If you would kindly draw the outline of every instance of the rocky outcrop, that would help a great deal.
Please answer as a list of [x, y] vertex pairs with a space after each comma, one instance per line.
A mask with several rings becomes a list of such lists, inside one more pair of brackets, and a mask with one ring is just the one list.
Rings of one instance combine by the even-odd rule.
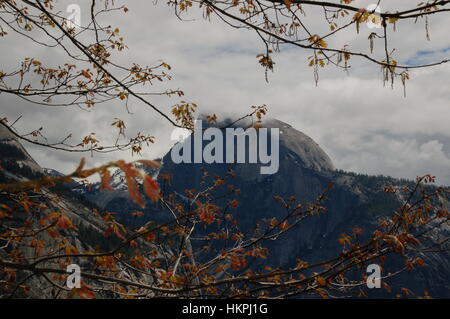
[[305, 134], [295, 129], [291, 125], [275, 119], [268, 119], [262, 122], [262, 127], [273, 128], [279, 128], [280, 132], [280, 142], [281, 146], [296, 155], [299, 163], [302, 167], [311, 169], [320, 172], [334, 171], [335, 168], [330, 158], [315, 141]]
[[[280, 129], [280, 163], [278, 172], [271, 175], [260, 175], [259, 164], [227, 164], [173, 163], [169, 152], [163, 159], [162, 173], [169, 173], [173, 175], [171, 189], [178, 194], [184, 194], [185, 189], [202, 189], [202, 169], [206, 169], [211, 176], [223, 176], [230, 168], [237, 172], [236, 176], [230, 183], [241, 191], [236, 217], [239, 221], [241, 229], [250, 231], [256, 223], [274, 217], [284, 216], [285, 210], [273, 198], [273, 194], [287, 198], [294, 195], [300, 202], [314, 201], [330, 183], [335, 185], [327, 195], [329, 199], [326, 203], [327, 210], [325, 214], [304, 220], [295, 230], [278, 239], [265, 244], [272, 252], [267, 262], [275, 266], [286, 266], [293, 265], [296, 256], [309, 262], [322, 261], [338, 255], [342, 248], [337, 240], [342, 233], [351, 233], [354, 226], [365, 229], [361, 239], [368, 238], [377, 225], [378, 219], [391, 214], [400, 204], [400, 200], [382, 191], [385, 185], [404, 185], [412, 183], [387, 177], [362, 176], [335, 170], [334, 166], [327, 154], [311, 138], [287, 124], [277, 120], [269, 120], [263, 123], [263, 127], [276, 127]], [[412, 272], [405, 272], [389, 282], [396, 287], [407, 287], [419, 295], [426, 290], [438, 297], [450, 297], [450, 255], [446, 253], [424, 256], [429, 266]], [[402, 260], [394, 258], [391, 262], [391, 270], [403, 267]], [[372, 296], [393, 297], [380, 291], [372, 291]]]
[[[284, 216], [286, 210], [272, 198], [274, 194], [284, 197], [295, 196], [301, 203], [314, 201], [330, 183], [335, 185], [328, 194], [327, 213], [306, 219], [294, 230], [276, 240], [264, 244], [271, 250], [270, 258], [264, 262], [273, 266], [291, 266], [297, 257], [309, 262], [322, 261], [339, 254], [342, 248], [337, 240], [342, 233], [351, 233], [354, 226], [364, 229], [361, 239], [368, 239], [377, 224], [377, 220], [391, 214], [400, 204], [400, 199], [385, 193], [382, 188], [387, 185], [409, 185], [413, 182], [380, 176], [360, 175], [336, 170], [328, 155], [310, 137], [281, 121], [270, 119], [262, 123], [264, 127], [280, 129], [279, 160], [279, 171], [271, 175], [260, 175], [260, 164], [231, 163], [227, 164], [219, 163], [173, 163], [170, 151], [163, 157], [159, 176], [169, 174], [173, 177], [170, 185], [160, 181], [166, 193], [175, 193], [183, 201], [186, 188], [201, 190], [205, 187], [202, 183], [203, 169], [207, 170], [210, 176], [224, 176], [230, 168], [236, 172], [236, 177], [228, 182], [240, 191], [239, 206], [234, 212], [242, 230], [251, 231], [256, 223], [274, 217]], [[410, 272], [403, 273], [388, 282], [395, 287], [407, 287], [419, 295], [427, 289], [433, 297], [450, 297], [450, 254], [444, 253], [423, 256], [429, 266]], [[100, 192], [97, 188], [87, 196], [103, 209], [116, 212], [130, 212], [139, 208], [129, 199], [125, 184], [116, 183], [114, 192]], [[162, 221], [169, 216], [162, 208], [148, 203], [140, 223], [150, 220]], [[389, 269], [397, 270], [403, 266], [403, 260], [394, 258], [389, 260]], [[373, 290], [370, 295], [376, 297], [393, 297], [381, 290]], [[435, 236], [449, 236], [449, 230], [444, 227]], [[136, 220], [128, 218], [122, 221], [135, 226]], [[251, 123], [243, 121], [238, 124], [244, 128], [248, 127]]]
[[3, 168], [0, 172], [0, 178], [13, 181], [24, 180], [30, 178], [35, 178], [43, 175], [44, 171], [29, 154], [23, 146], [18, 140], [7, 128], [0, 124], [0, 151], [1, 149], [0, 167]]

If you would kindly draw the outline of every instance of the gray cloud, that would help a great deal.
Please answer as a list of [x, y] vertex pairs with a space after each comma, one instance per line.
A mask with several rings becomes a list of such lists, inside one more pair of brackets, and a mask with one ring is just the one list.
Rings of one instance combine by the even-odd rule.
[[[154, 6], [148, 1], [126, 2], [131, 11], [116, 22], [114, 16], [109, 23], [117, 24], [130, 49], [114, 58], [121, 63], [137, 62], [142, 65], [155, 64], [160, 58], [172, 65], [175, 79], [154, 89], [181, 88], [186, 92], [186, 100], [197, 102], [202, 110], [219, 114], [247, 114], [250, 105], [269, 104], [270, 116], [287, 122], [315, 139], [331, 157], [338, 168], [373, 174], [382, 174], [411, 178], [426, 173], [437, 175], [441, 183], [450, 184], [450, 128], [448, 124], [450, 92], [448, 88], [450, 66], [411, 71], [412, 79], [407, 86], [407, 99], [403, 98], [403, 89], [398, 82], [393, 90], [383, 86], [380, 68], [359, 59], [354, 60], [351, 72], [347, 74], [332, 67], [321, 69], [319, 87], [315, 86], [311, 69], [307, 65], [307, 57], [312, 53], [290, 48], [281, 48], [281, 52], [275, 55], [275, 72], [269, 75], [270, 84], [265, 83], [264, 71], [258, 64], [255, 55], [265, 50], [255, 34], [246, 30], [234, 30], [214, 18], [209, 22], [202, 20], [200, 11], [193, 10], [196, 22], [184, 22], [177, 20], [172, 10], [163, 3]], [[122, 104], [116, 102], [97, 106], [88, 112], [76, 108], [54, 109], [32, 105], [16, 98], [0, 94], [1, 115], [13, 119], [23, 114], [16, 127], [22, 130], [30, 130], [43, 126], [47, 137], [55, 141], [71, 133], [75, 142], [94, 130], [101, 141], [114, 142], [110, 125], [116, 117], [125, 120], [129, 137], [140, 131], [156, 136], [156, 143], [142, 153], [149, 158], [163, 155], [171, 145], [170, 134], [172, 127], [146, 107], [132, 100], [129, 107], [134, 114], [128, 114]], [[447, 24], [443, 17], [436, 16], [430, 19], [431, 42], [425, 41], [423, 21], [397, 25], [398, 31], [390, 39], [391, 47], [397, 46], [398, 60], [403, 62], [422, 59], [443, 58], [447, 52], [441, 51], [450, 46], [447, 28], [437, 26]], [[43, 50], [21, 39], [8, 37], [2, 40], [12, 53], [2, 56], [2, 68], [17, 63], [16, 59], [32, 55], [55, 64], [63, 60], [63, 56], [48, 50]], [[41, 165], [68, 172], [75, 167], [82, 155], [48, 150], [29, 145], [30, 152]], [[358, 37], [354, 29], [333, 40], [336, 45], [350, 44], [360, 51], [369, 51], [367, 37], [371, 30], [363, 27]], [[106, 156], [96, 155], [91, 159], [87, 153], [89, 165], [97, 165], [107, 160], [120, 158], [131, 159], [130, 153], [117, 153]], [[156, 98], [152, 100], [168, 113], [171, 105], [179, 102], [177, 98]], [[320, 19], [308, 19], [308, 27], [319, 27]], [[382, 58], [381, 43], [376, 43], [376, 52]], [[390, 9], [392, 2], [381, 2], [382, 8]], [[434, 50], [425, 57], [419, 51]], [[363, 6], [374, 1], [360, 1]], [[62, 7], [71, 1], [61, 1]], [[407, 1], [397, 1], [402, 5], [407, 5]], [[312, 9], [308, 17], [313, 17], [315, 13]]]

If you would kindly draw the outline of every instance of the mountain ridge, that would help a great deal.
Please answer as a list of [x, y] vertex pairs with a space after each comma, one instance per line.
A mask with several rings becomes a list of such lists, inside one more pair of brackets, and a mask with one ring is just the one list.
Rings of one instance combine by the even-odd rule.
[[[278, 121], [267, 124], [284, 130], [279, 139], [287, 138], [288, 142], [280, 141], [280, 165], [278, 173], [261, 176], [257, 165], [240, 163], [222, 164], [186, 163], [174, 164], [169, 152], [161, 159], [162, 167], [153, 176], [157, 178], [164, 192], [178, 194], [179, 199], [183, 200], [186, 189], [202, 190], [204, 187], [202, 183], [206, 168], [210, 176], [224, 176], [230, 169], [236, 172], [236, 177], [231, 184], [240, 189], [239, 202], [236, 217], [244, 231], [249, 230], [258, 222], [282, 216], [284, 211], [273, 199], [273, 194], [286, 198], [294, 195], [302, 204], [314, 201], [331, 183], [335, 186], [326, 196], [330, 198], [326, 203], [327, 213], [304, 221], [294, 232], [268, 244], [272, 253], [267, 261], [275, 267], [289, 266], [293, 264], [292, 256], [299, 256], [311, 262], [321, 261], [335, 255], [342, 249], [337, 240], [342, 233], [351, 233], [353, 227], [360, 227], [366, 231], [361, 237], [368, 239], [373, 229], [377, 227], [378, 219], [387, 217], [399, 206], [401, 199], [391, 196], [384, 191], [384, 186], [400, 186], [411, 185], [415, 183], [389, 177], [361, 175], [336, 170], [328, 156], [313, 140], [284, 122]], [[103, 210], [117, 213], [118, 220], [132, 227], [136, 227], [149, 221], [161, 222], [170, 217], [160, 206], [148, 201], [145, 209], [140, 208], [129, 197], [127, 189], [117, 173], [117, 182], [113, 191], [100, 191], [98, 184], [94, 184], [91, 190], [83, 187], [80, 195]], [[448, 253], [441, 255], [433, 254], [424, 258], [430, 266], [423, 269], [417, 269], [413, 278], [411, 273], [401, 274], [391, 281], [398, 287], [408, 287], [417, 294], [427, 289], [432, 294], [442, 297], [450, 297], [450, 257]], [[144, 215], [140, 217], [131, 217], [130, 211], [142, 210]], [[375, 290], [371, 297], [388, 297], [390, 296]], [[0, 148], [5, 147], [11, 151], [11, 147], [0, 140]], [[22, 146], [15, 152], [24, 157]], [[168, 175], [172, 177], [169, 184], [163, 179]], [[400, 266], [399, 260], [393, 260], [391, 265]], [[450, 234], [450, 227], [442, 230]], [[15, 162], [9, 157], [9, 164]], [[298, 141], [288, 141], [297, 137]], [[24, 178], [23, 173], [18, 178]], [[16, 165], [19, 172], [21, 168]]]

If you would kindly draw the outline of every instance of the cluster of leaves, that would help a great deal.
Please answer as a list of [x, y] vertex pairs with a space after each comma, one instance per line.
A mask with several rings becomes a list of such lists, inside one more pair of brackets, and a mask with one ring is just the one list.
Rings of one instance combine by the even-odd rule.
[[[130, 298], [159, 297], [223, 297], [240, 298], [286, 297], [309, 294], [327, 298], [357, 290], [358, 296], [365, 296], [366, 275], [363, 271], [360, 280], [348, 277], [348, 273], [375, 261], [383, 266], [388, 255], [399, 255], [405, 259], [404, 267], [393, 272], [382, 269], [385, 278], [425, 265], [422, 253], [448, 250], [447, 239], [428, 235], [449, 221], [450, 213], [440, 204], [448, 195], [448, 190], [438, 188], [429, 193], [422, 185], [433, 181], [433, 177], [428, 175], [418, 179], [414, 187], [387, 187], [386, 192], [398, 196], [400, 192], [409, 195], [403, 205], [390, 216], [383, 219], [368, 241], [361, 242], [362, 229], [354, 228], [352, 234], [342, 234], [338, 240], [343, 250], [332, 259], [312, 264], [298, 258], [294, 268], [273, 268], [266, 262], [271, 253], [264, 245], [265, 241], [276, 240], [296, 228], [305, 220], [326, 213], [324, 202], [332, 185], [312, 203], [300, 204], [295, 197], [285, 198], [273, 196], [285, 210], [285, 215], [259, 221], [252, 232], [241, 232], [236, 215], [240, 208], [239, 201], [240, 191], [230, 184], [236, 175], [231, 169], [225, 176], [212, 176], [203, 168], [203, 190], [186, 190], [182, 201], [177, 194], [164, 194], [153, 180], [131, 164], [120, 161], [97, 168], [85, 170], [82, 164], [71, 176], [16, 183], [13, 187], [0, 184], [0, 189], [7, 192], [0, 210], [0, 239], [3, 244], [0, 248], [0, 278], [5, 283], [2, 295], [28, 294], [34, 287], [26, 281], [43, 280], [49, 285], [43, 291], [49, 292], [49, 297], [69, 297], [82, 298], [105, 297], [107, 291], [116, 297]], [[140, 185], [150, 199], [159, 202], [171, 218], [165, 223], [149, 222], [137, 229], [131, 229], [117, 221], [114, 214], [95, 210], [91, 213], [99, 219], [105, 240], [119, 241], [115, 247], [105, 251], [95, 248], [95, 243], [77, 244], [77, 233], [82, 224], [71, 219], [64, 208], [64, 203], [45, 189], [51, 183], [66, 182], [75, 177], [81, 178], [100, 173], [103, 189], [110, 190], [110, 167], [118, 167], [125, 173], [130, 198], [142, 207], [145, 203], [140, 193]], [[83, 283], [80, 289], [68, 289], [65, 285], [67, 264], [81, 263]], [[413, 293], [405, 287], [398, 292], [406, 296]], [[153, 168], [158, 164], [151, 161], [140, 162]], [[385, 290], [394, 291], [389, 285], [385, 284]], [[142, 212], [133, 212], [138, 217]], [[60, 211], [53, 210], [59, 205]]]
[[[0, 92], [12, 95], [33, 104], [57, 107], [76, 106], [82, 109], [91, 109], [99, 105], [115, 102], [124, 104], [126, 112], [131, 113], [130, 104], [147, 106], [166, 118], [172, 125], [177, 125], [176, 121], [166, 114], [150, 101], [148, 97], [165, 96], [183, 96], [184, 92], [179, 89], [159, 90], [155, 88], [159, 82], [171, 81], [172, 76], [168, 73], [172, 68], [168, 63], [161, 61], [152, 66], [142, 66], [136, 63], [129, 65], [119, 65], [113, 59], [115, 52], [122, 52], [127, 49], [119, 28], [111, 25], [103, 25], [101, 21], [102, 17], [114, 14], [127, 14], [129, 8], [122, 6], [116, 6], [112, 1], [105, 1], [100, 5], [93, 1], [90, 7], [90, 20], [82, 19], [87, 24], [74, 26], [61, 12], [56, 1], [8, 1], [0, 2], [1, 18], [0, 34], [3, 38], [15, 36], [27, 42], [33, 40], [36, 44], [64, 55], [67, 62], [55, 65], [54, 61], [45, 57], [27, 57], [21, 61], [4, 67], [0, 73]], [[143, 144], [153, 142], [153, 137], [140, 133], [126, 141], [124, 122], [118, 119], [112, 124], [120, 130], [114, 145], [106, 145], [93, 133], [86, 136], [78, 143], [71, 143], [72, 134], [57, 142], [49, 142], [45, 136], [43, 128], [33, 130], [32, 134], [19, 132], [4, 119], [0, 122], [18, 137], [38, 145], [50, 147], [54, 149], [76, 152], [109, 152], [119, 150], [131, 150], [133, 154], [140, 153]]]
[[[393, 83], [394, 78], [399, 78], [403, 86], [409, 78], [408, 70], [413, 69], [438, 65], [448, 62], [448, 59], [429, 64], [403, 65], [395, 63], [392, 55], [395, 49], [389, 48], [388, 25], [393, 25], [393, 32], [397, 31], [396, 25], [402, 21], [413, 19], [417, 22], [419, 18], [423, 18], [427, 36], [426, 40], [430, 40], [428, 28], [429, 15], [443, 13], [449, 10], [445, 8], [450, 2], [434, 0], [427, 2], [421, 2], [408, 8], [394, 12], [385, 11], [380, 13], [356, 6], [352, 0], [344, 0], [336, 2], [324, 1], [282, 0], [229, 0], [218, 2], [206, 0], [193, 0], [189, 7], [195, 2], [203, 12], [203, 16], [209, 20], [212, 16], [216, 16], [227, 24], [235, 28], [244, 28], [254, 30], [262, 41], [267, 53], [257, 55], [258, 61], [266, 70], [273, 70], [274, 64], [272, 53], [280, 50], [281, 45], [287, 45], [314, 52], [314, 58], [308, 62], [310, 66], [320, 66], [333, 65], [348, 72], [350, 66], [349, 61], [351, 57], [360, 57], [372, 63], [379, 64], [388, 75], [384, 75], [385, 82], [389, 77]], [[336, 43], [337, 35], [348, 31], [350, 26], [355, 25], [357, 34], [360, 34], [361, 24], [370, 23], [382, 26], [380, 34], [374, 32], [369, 36], [370, 44], [370, 52], [359, 51], [351, 48], [349, 43]], [[177, 1], [169, 1], [168, 4], [175, 7], [175, 11], [179, 17], [186, 13], [186, 3]], [[374, 38], [383, 39], [382, 53], [386, 58], [380, 59], [374, 52]], [[317, 15], [323, 10], [323, 25], [330, 27], [328, 32], [317, 26]], [[314, 67], [314, 74], [316, 82], [318, 78], [318, 69]], [[307, 26], [314, 23], [316, 30]], [[317, 59], [318, 52], [323, 55], [321, 59]], [[345, 56], [345, 65], [341, 64]]]

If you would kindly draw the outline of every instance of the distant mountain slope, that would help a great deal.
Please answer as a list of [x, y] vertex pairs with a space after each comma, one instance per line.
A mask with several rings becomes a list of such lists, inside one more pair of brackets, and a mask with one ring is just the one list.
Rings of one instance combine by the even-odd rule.
[[[44, 189], [42, 193], [29, 192], [45, 209], [35, 210], [32, 205], [29, 212], [21, 211], [14, 211], [12, 219], [0, 218], [0, 233], [9, 227], [21, 227], [26, 219], [30, 223], [30, 218], [35, 221], [44, 218], [49, 214], [57, 212], [61, 213], [69, 219], [76, 227], [77, 231], [60, 231], [63, 239], [67, 241], [80, 252], [89, 251], [95, 251], [97, 247], [107, 251], [119, 244], [121, 240], [111, 237], [105, 238], [105, 231], [107, 226], [101, 217], [93, 212], [92, 208], [96, 206], [89, 202], [84, 195], [80, 196], [78, 183], [64, 185], [58, 185], [49, 189]], [[8, 132], [4, 127], [0, 125], [0, 168], [0, 183], [5, 183], [30, 180], [42, 177], [47, 174], [58, 175], [63, 175], [55, 170], [41, 168], [29, 154], [15, 136]], [[36, 276], [26, 282], [31, 288], [30, 293], [25, 297], [40, 298], [47, 298], [51, 297], [49, 290], [43, 288], [48, 287], [44, 279]], [[47, 244], [46, 248], [55, 252], [60, 251], [59, 242], [46, 232], [40, 232], [38, 238]], [[36, 251], [32, 247], [33, 243], [28, 243], [28, 239], [24, 238], [20, 247], [24, 257], [33, 260]], [[14, 208], [15, 202], [5, 193], [0, 193], [0, 202]], [[141, 278], [143, 276], [125, 271], [124, 276]], [[86, 259], [80, 259], [78, 262], [82, 269], [86, 262]], [[26, 273], [18, 272], [18, 278], [24, 278]], [[75, 193], [69, 188], [74, 186], [79, 190]], [[9, 249], [14, 248], [15, 244], [11, 242]], [[0, 239], [0, 247], [6, 244]], [[2, 294], [2, 288], [0, 284], [0, 297]], [[14, 297], [21, 297], [20, 292]], [[0, 250], [0, 257], [2, 257], [2, 250]]]
[[[339, 253], [342, 247], [337, 240], [343, 232], [349, 234], [355, 226], [364, 229], [363, 238], [369, 238], [377, 225], [378, 219], [390, 215], [401, 205], [400, 200], [385, 192], [383, 186], [410, 186], [414, 184], [410, 181], [394, 179], [389, 177], [360, 175], [336, 170], [327, 154], [309, 137], [287, 124], [277, 120], [270, 120], [262, 127], [278, 127], [280, 131], [280, 164], [278, 172], [272, 175], [261, 175], [257, 165], [247, 164], [174, 164], [169, 151], [163, 158], [160, 174], [172, 174], [171, 190], [179, 194], [184, 194], [185, 189], [203, 190], [201, 168], [206, 169], [211, 176], [222, 176], [231, 168], [238, 174], [232, 183], [234, 187], [241, 190], [238, 209], [236, 215], [243, 229], [251, 229], [257, 222], [273, 217], [282, 217], [285, 211], [273, 198], [273, 194], [287, 198], [293, 195], [302, 202], [314, 201], [329, 184], [333, 183], [334, 187], [328, 194], [327, 213], [305, 220], [296, 230], [269, 244], [272, 254], [269, 261], [276, 265], [292, 265], [295, 261], [292, 256], [297, 256], [309, 262], [321, 261], [334, 256]], [[425, 257], [430, 266], [420, 269], [413, 273], [407, 272], [392, 280], [396, 287], [407, 287], [419, 294], [425, 289], [441, 297], [450, 297], [450, 254], [444, 253]], [[441, 231], [450, 234], [450, 227], [444, 225]], [[398, 262], [393, 260], [393, 269], [403, 266]], [[382, 292], [374, 292], [374, 296], [378, 293], [383, 296]]]
[[13, 134], [7, 130], [4, 126], [0, 125], [0, 148], [1, 152], [0, 165], [0, 179], [15, 181], [39, 177], [44, 175], [44, 170], [39, 166]]

